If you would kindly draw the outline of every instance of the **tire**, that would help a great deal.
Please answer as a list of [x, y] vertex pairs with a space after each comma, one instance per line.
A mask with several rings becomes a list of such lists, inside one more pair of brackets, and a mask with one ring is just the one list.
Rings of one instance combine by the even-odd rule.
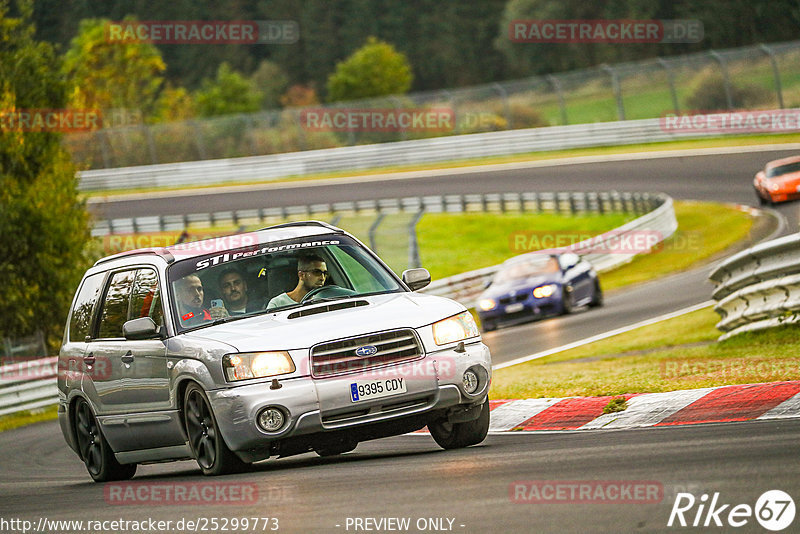
[[496, 323], [486, 321], [488, 322], [482, 322], [482, 327], [484, 332], [488, 332], [493, 331], [497, 329], [497, 327]]
[[210, 404], [202, 388], [195, 383], [191, 383], [186, 390], [184, 398], [184, 423], [192, 453], [204, 475], [213, 476], [243, 471], [249, 465], [244, 462], [229, 449], [222, 438], [216, 419], [211, 409]]
[[590, 307], [602, 307], [604, 303], [604, 298], [602, 290], [600, 286], [599, 280], [595, 280], [594, 287], [594, 291], [592, 299], [589, 304]]
[[81, 398], [76, 406], [75, 411], [74, 429], [77, 439], [80, 454], [92, 479], [97, 482], [104, 482], [120, 480], [127, 480], [133, 477], [137, 468], [137, 464], [120, 464], [116, 459], [108, 443], [103, 436], [97, 421], [87, 401]]
[[320, 448], [314, 451], [321, 457], [325, 457], [334, 456], [350, 452], [356, 449], [358, 443], [347, 442], [343, 442], [337, 444]]
[[562, 291], [563, 291], [562, 300], [562, 314], [567, 315], [571, 314], [574, 310], [573, 295], [573, 290], [571, 286], [565, 286]]
[[461, 423], [449, 423], [443, 420], [437, 421], [428, 425], [428, 428], [435, 442], [444, 449], [453, 449], [462, 448], [480, 443], [485, 439], [488, 433], [490, 418], [489, 400], [488, 397], [482, 406], [479, 417], [475, 420]]

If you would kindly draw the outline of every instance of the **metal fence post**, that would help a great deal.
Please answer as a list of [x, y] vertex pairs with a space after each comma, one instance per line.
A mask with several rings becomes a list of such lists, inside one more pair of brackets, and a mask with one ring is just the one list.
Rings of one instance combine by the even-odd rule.
[[496, 82], [492, 84], [493, 89], [494, 87], [500, 95], [503, 102], [504, 112], [506, 119], [506, 130], [513, 129], [512, 120], [512, 116], [510, 110], [510, 105], [507, 91], [503, 86]]
[[674, 79], [674, 74], [668, 63], [664, 59], [659, 57], [657, 60], [659, 64], [664, 70], [666, 73], [672, 101], [675, 114], [679, 114], [680, 112], [679, 103], [675, 86]]
[[726, 64], [724, 58], [717, 52], [711, 49], [710, 55], [719, 63], [723, 77], [726, 100], [728, 110], [733, 110], [734, 106], [733, 101], [730, 81], [727, 70]]
[[424, 205], [420, 204], [420, 209], [414, 216], [408, 226], [409, 239], [408, 260], [408, 267], [409, 269], [421, 267], [421, 263], [418, 244], [416, 228], [425, 211]]
[[557, 95], [561, 115], [561, 119], [562, 125], [568, 125], [568, 119], [565, 101], [563, 94], [562, 87], [560, 81], [554, 75], [550, 74], [546, 76], [547, 80], [552, 86]]
[[778, 101], [780, 109], [784, 109], [784, 105], [781, 82], [779, 71], [773, 50], [765, 44], [760, 44], [759, 47], [762, 51], [768, 55], [772, 67]]
[[376, 235], [377, 229], [380, 224], [384, 218], [385, 214], [379, 211], [377, 214], [376, 218], [370, 226], [368, 233], [368, 237], [370, 245], [371, 250], [377, 253]]
[[625, 120], [625, 114], [620, 83], [619, 82], [619, 78], [615, 70], [610, 65], [603, 65], [600, 67], [610, 75], [612, 84], [612, 89], [614, 93], [617, 105], [617, 109], [618, 119], [621, 121]]

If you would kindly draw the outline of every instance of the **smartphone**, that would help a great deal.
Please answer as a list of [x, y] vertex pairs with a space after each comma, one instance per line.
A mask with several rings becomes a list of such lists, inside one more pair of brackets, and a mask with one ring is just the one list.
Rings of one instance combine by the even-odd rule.
[[214, 299], [210, 301], [211, 308], [225, 307], [224, 306], [222, 299]]

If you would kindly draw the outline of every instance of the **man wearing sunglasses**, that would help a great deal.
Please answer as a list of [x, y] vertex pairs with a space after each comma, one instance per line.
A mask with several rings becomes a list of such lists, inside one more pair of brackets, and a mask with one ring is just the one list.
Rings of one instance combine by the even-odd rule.
[[306, 294], [313, 289], [324, 286], [328, 273], [326, 265], [324, 261], [321, 257], [314, 255], [307, 255], [299, 258], [298, 263], [298, 282], [296, 287], [292, 291], [283, 293], [271, 299], [267, 305], [267, 309], [282, 307], [299, 303]]

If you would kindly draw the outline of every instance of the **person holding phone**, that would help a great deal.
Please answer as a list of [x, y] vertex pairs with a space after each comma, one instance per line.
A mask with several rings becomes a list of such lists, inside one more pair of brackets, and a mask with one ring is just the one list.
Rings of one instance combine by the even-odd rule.
[[224, 307], [212, 307], [210, 310], [203, 307], [204, 297], [204, 292], [202, 282], [198, 275], [192, 274], [182, 278], [175, 283], [175, 289], [177, 298], [180, 308], [180, 314], [181, 321], [184, 326], [196, 325], [206, 321], [210, 321], [229, 316], [228, 313]]
[[[248, 296], [248, 286], [242, 273], [236, 267], [229, 267], [222, 271], [219, 278], [219, 288], [222, 298], [221, 303], [230, 315], [239, 315], [264, 309], [263, 305], [259, 306], [258, 303], [250, 303]], [[212, 301], [212, 308], [216, 302]]]

